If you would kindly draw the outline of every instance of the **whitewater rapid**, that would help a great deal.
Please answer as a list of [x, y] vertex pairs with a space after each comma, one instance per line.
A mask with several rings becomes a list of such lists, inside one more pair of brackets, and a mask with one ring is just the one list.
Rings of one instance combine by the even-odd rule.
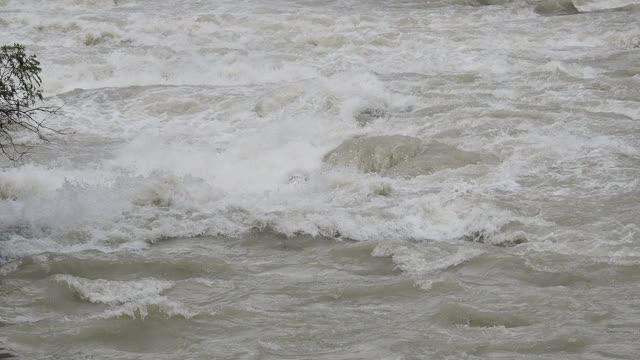
[[[607, 291], [626, 299], [639, 295], [633, 275], [640, 269], [640, 26], [640, 4], [632, 1], [439, 0], [435, 1], [269, 1], [23, 0], [0, 0], [0, 44], [22, 43], [41, 60], [46, 103], [63, 109], [48, 125], [68, 132], [47, 144], [20, 133], [20, 140], [34, 146], [29, 160], [19, 164], [0, 162], [0, 255], [2, 283], [19, 290], [27, 279], [38, 279], [28, 292], [2, 293], [8, 305], [0, 310], [0, 322], [19, 328], [0, 339], [36, 358], [47, 358], [46, 351], [20, 337], [21, 325], [70, 317], [91, 328], [118, 318], [144, 322], [173, 319], [180, 332], [225, 313], [204, 299], [224, 291], [237, 292], [244, 311], [260, 311], [265, 326], [294, 320], [268, 318], [263, 298], [247, 301], [248, 288], [262, 288], [258, 278], [274, 270], [262, 264], [288, 262], [285, 252], [268, 247], [264, 255], [253, 253], [261, 240], [304, 252], [300, 258], [337, 266], [320, 271], [321, 285], [307, 281], [317, 268], [294, 268], [301, 278], [278, 272], [290, 290], [303, 283], [311, 287], [353, 281], [371, 281], [371, 297], [402, 307], [387, 291], [405, 294], [411, 303], [403, 320], [423, 311], [433, 311], [432, 324], [464, 329], [503, 327], [503, 338], [518, 337], [505, 329], [536, 329], [535, 338], [552, 319], [520, 308], [538, 286], [579, 309], [585, 289], [596, 291], [617, 281], [628, 290], [614, 286]], [[545, 348], [562, 358], [606, 358], [609, 353], [630, 359], [636, 348], [630, 340], [638, 329], [624, 333], [615, 351], [593, 337], [595, 327], [631, 329], [640, 320], [637, 305], [624, 303], [629, 323], [566, 325], [576, 331], [530, 345], [448, 348], [444, 335], [428, 345], [389, 345], [387, 358], [443, 358], [447, 356], [475, 358], [541, 358]], [[474, 277], [495, 270], [516, 274], [494, 282], [506, 292], [500, 301], [511, 314], [501, 315], [496, 298], [474, 293], [483, 281]], [[371, 279], [342, 274], [344, 257], [372, 264], [362, 265]], [[110, 345], [125, 358], [136, 352], [115, 335], [99, 356], [110, 358]], [[436, 300], [454, 293], [457, 298], [422, 311], [419, 304], [430, 290]], [[347, 336], [364, 348], [375, 342], [357, 325]], [[273, 341], [272, 358], [295, 353], [293, 345]], [[617, 315], [600, 292], [587, 295], [607, 313]], [[27, 304], [29, 291], [40, 299], [59, 298], [63, 305]], [[158, 342], [143, 350], [150, 358], [168, 350]], [[169, 264], [172, 256], [184, 256], [185, 264]], [[79, 313], [70, 314], [72, 301], [81, 302]], [[245, 276], [237, 266], [259, 267]], [[327, 347], [317, 340], [315, 358]], [[194, 266], [190, 259], [198, 254], [206, 258]], [[367, 359], [382, 353], [378, 349], [360, 356]], [[88, 349], [75, 350], [74, 357], [92, 353]], [[374, 288], [377, 280], [393, 290]], [[320, 321], [311, 309], [308, 321]], [[317, 257], [306, 250], [323, 248]], [[554, 315], [563, 314], [559, 299]], [[462, 300], [478, 295], [473, 305]], [[228, 359], [237, 353], [221, 351]], [[22, 314], [11, 308], [25, 306]]]

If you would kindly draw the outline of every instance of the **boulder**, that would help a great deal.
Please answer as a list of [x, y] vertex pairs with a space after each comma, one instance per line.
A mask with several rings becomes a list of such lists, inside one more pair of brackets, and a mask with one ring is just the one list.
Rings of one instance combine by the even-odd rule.
[[443, 169], [456, 168], [480, 162], [483, 158], [480, 154], [461, 150], [455, 147], [438, 142], [424, 143], [419, 139], [414, 137], [397, 135], [389, 135], [385, 136], [357, 137], [345, 141], [336, 148], [325, 155], [324, 161], [329, 164], [337, 166], [354, 167], [365, 173], [378, 173], [385, 176], [410, 177], [429, 174]]

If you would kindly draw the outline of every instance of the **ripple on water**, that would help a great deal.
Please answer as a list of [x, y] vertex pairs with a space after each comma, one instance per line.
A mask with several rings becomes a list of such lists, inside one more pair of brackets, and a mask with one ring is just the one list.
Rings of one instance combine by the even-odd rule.
[[505, 312], [485, 311], [476, 309], [465, 305], [452, 303], [443, 305], [434, 318], [446, 324], [467, 326], [472, 327], [499, 327], [512, 328], [532, 325], [530, 321], [518, 315], [512, 314]]

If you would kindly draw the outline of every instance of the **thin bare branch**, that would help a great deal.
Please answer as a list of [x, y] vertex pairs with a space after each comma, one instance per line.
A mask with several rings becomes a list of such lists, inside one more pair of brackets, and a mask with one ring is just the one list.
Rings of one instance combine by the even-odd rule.
[[34, 55], [27, 55], [24, 50], [24, 46], [17, 44], [0, 47], [0, 152], [8, 159], [12, 161], [20, 161], [28, 152], [30, 147], [23, 144], [17, 144], [15, 138], [20, 133], [30, 133], [35, 135], [40, 141], [49, 142], [48, 134], [66, 135], [70, 131], [55, 129], [44, 123], [60, 113], [60, 107], [35, 106], [44, 100], [41, 87], [42, 82], [40, 75], [41, 70], [39, 62]]

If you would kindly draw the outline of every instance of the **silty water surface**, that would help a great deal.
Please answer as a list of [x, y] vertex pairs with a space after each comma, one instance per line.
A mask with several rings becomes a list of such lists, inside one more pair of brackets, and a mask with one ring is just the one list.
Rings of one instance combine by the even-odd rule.
[[[16, 166], [5, 163], [0, 176], [0, 342], [26, 359], [635, 359], [640, 355], [640, 61], [640, 7], [628, 1], [328, 1], [0, 0], [0, 43], [23, 43], [41, 59], [47, 102], [65, 113], [48, 124], [74, 132], [34, 149], [30, 160]], [[21, 142], [35, 143], [34, 139], [18, 133]]]

